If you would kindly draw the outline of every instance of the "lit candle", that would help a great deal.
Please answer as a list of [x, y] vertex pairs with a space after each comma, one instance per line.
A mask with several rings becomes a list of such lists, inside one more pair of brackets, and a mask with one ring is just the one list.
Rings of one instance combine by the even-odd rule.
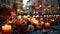
[[17, 9], [18, 13], [20, 10], [21, 9]]
[[48, 23], [45, 23], [45, 28], [50, 28], [50, 23], [46, 22]]
[[45, 25], [44, 24], [43, 20], [42, 22], [41, 20], [41, 26]]
[[6, 25], [2, 26], [2, 28], [3, 34], [10, 34], [12, 27], [11, 25]]
[[20, 20], [22, 16], [20, 14], [17, 19]]
[[37, 19], [33, 18], [30, 20], [33, 21]]
[[23, 18], [26, 19], [29, 17], [25, 15], [24, 14]]
[[30, 15], [27, 15], [27, 17], [30, 17]]
[[33, 24], [36, 24], [34, 25], [38, 26], [38, 21], [37, 20], [33, 20]]
[[13, 17], [17, 14], [13, 11], [9, 13], [12, 15], [10, 16], [14, 16]]

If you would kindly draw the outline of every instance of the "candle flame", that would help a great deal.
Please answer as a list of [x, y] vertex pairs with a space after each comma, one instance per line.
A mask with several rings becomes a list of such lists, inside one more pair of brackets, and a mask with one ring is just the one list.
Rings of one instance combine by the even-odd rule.
[[11, 29], [11, 25], [4, 25], [3, 27], [2, 25], [2, 30], [5, 31], [5, 30], [10, 31]]

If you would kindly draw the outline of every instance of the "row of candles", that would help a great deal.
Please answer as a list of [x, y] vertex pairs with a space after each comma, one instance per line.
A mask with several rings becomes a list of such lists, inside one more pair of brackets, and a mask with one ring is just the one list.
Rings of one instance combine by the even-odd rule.
[[[36, 15], [35, 17], [35, 15], [31, 17], [30, 15], [25, 15], [22, 17], [20, 14], [17, 18], [19, 22], [22, 18], [24, 18], [24, 20], [27, 19], [37, 26], [40, 24], [41, 25], [45, 24], [45, 27], [48, 28], [49, 28], [51, 24], [47, 21], [47, 23], [44, 23], [43, 19], [41, 19], [41, 16], [43, 18], [43, 16]], [[11, 31], [12, 30], [12, 26], [7, 24], [5, 25], [3, 25], [2, 28], [3, 34], [9, 34]], [[44, 15], [44, 17], [50, 17], [48, 16], [53, 17], [51, 16], [55, 17], [53, 16], [59, 17], [60, 15]], [[38, 17], [40, 17], [41, 20], [41, 23], [38, 23], [38, 20], [35, 19]], [[12, 21], [8, 21], [7, 23], [11, 23], [12, 24], [13, 19]], [[54, 19], [51, 19], [51, 21], [54, 21]]]

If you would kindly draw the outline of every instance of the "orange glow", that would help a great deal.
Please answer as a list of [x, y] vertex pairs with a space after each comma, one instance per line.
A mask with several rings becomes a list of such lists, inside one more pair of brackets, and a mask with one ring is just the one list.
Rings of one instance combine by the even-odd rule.
[[27, 17], [30, 17], [30, 15], [27, 15]]
[[22, 16], [20, 14], [17, 19], [20, 20]]
[[44, 23], [42, 20], [41, 23]]
[[21, 12], [23, 12], [22, 10]]
[[3, 33], [4, 32], [10, 32], [12, 28], [12, 26], [10, 25], [6, 25], [2, 26]]
[[19, 12], [20, 12], [20, 9], [16, 10]]
[[38, 21], [37, 20], [33, 20], [32, 22], [37, 25], [38, 25]]
[[30, 19], [33, 21], [36, 19], [34, 18]]
[[34, 14], [33, 17], [36, 17]]
[[25, 15], [24, 14], [23, 18], [26, 19], [29, 17]]
[[15, 12], [11, 11], [13, 12], [10, 12], [11, 16], [15, 16], [16, 15]]
[[18, 13], [23, 12], [23, 10], [21, 9], [17, 9]]
[[50, 23], [46, 22], [48, 23], [45, 23], [45, 27], [48, 28], [50, 28]]

